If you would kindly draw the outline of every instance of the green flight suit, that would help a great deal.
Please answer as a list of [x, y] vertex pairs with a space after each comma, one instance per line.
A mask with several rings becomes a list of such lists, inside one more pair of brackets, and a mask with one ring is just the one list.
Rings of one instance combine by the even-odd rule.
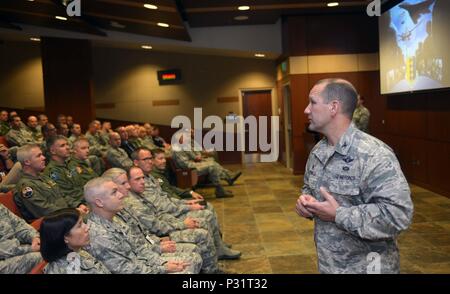
[[84, 197], [83, 184], [79, 178], [77, 173], [69, 169], [67, 161], [61, 164], [51, 159], [44, 171], [44, 174], [52, 179], [57, 184], [69, 206], [75, 208], [82, 204], [86, 204]]
[[23, 176], [16, 185], [14, 199], [23, 217], [28, 221], [30, 221], [44, 216], [50, 213], [60, 209], [69, 207], [61, 191], [55, 182], [43, 173], [38, 176], [33, 176], [23, 172]]
[[71, 157], [68, 163], [68, 167], [72, 174], [76, 176], [83, 186], [90, 180], [100, 176], [94, 171], [94, 170], [91, 166], [91, 164], [89, 160], [81, 160], [74, 157]]

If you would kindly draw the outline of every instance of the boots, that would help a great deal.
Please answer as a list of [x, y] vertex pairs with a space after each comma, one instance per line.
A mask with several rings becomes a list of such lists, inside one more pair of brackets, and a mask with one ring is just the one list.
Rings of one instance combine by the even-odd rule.
[[237, 179], [241, 176], [242, 172], [238, 172], [233, 175], [230, 175], [226, 180], [229, 185], [232, 186]]
[[225, 246], [224, 246], [219, 250], [218, 251], [218, 258], [219, 260], [223, 260], [228, 259], [228, 260], [239, 259], [241, 255], [241, 252], [236, 250], [231, 249]]
[[217, 185], [216, 187], [216, 191], [215, 192], [216, 198], [225, 198], [232, 197], [234, 196], [231, 191], [225, 191], [221, 185]]

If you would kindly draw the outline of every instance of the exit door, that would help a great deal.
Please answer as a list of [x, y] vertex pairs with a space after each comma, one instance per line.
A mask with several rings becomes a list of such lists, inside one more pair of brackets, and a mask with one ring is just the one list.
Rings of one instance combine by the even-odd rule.
[[258, 142], [259, 138], [259, 117], [266, 117], [267, 121], [267, 143], [271, 142], [271, 127], [272, 105], [271, 90], [262, 90], [260, 91], [244, 91], [242, 95], [243, 97], [243, 112], [244, 118], [251, 116], [256, 117], [258, 127], [257, 128], [257, 133], [256, 140], [257, 149], [254, 151], [250, 151], [249, 144], [250, 136], [250, 130], [247, 124], [245, 126], [245, 147], [244, 158], [245, 162], [255, 162], [259, 161], [259, 153], [268, 153], [271, 151], [264, 152], [260, 150]]

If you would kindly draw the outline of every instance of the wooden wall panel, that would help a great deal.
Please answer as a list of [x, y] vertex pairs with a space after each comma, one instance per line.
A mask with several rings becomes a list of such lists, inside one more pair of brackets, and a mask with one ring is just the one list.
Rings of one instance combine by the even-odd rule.
[[426, 96], [423, 94], [416, 94], [414, 95], [402, 95], [388, 96], [387, 104], [387, 108], [390, 114], [389, 120], [386, 122], [387, 126], [387, 132], [399, 135], [420, 138], [426, 138], [426, 109], [427, 105]]
[[450, 198], [450, 173], [448, 169], [450, 165], [450, 143], [432, 142], [428, 142], [427, 147], [427, 155], [428, 167], [429, 183], [432, 187], [436, 187], [444, 191], [440, 193], [446, 193]]
[[284, 55], [289, 56], [297, 56], [308, 55], [307, 36], [307, 17], [288, 17], [283, 20], [282, 28], [283, 50]]
[[304, 142], [304, 138], [303, 136], [293, 135], [293, 150], [294, 148], [293, 173], [296, 174], [304, 174], [307, 159], [309, 154], [308, 151], [305, 146]]
[[378, 27], [376, 18], [369, 17], [365, 14], [342, 14], [340, 15], [324, 15], [296, 16], [288, 17], [284, 20], [282, 29], [283, 35], [283, 54], [290, 56], [336, 54], [363, 53], [378, 52]]
[[279, 116], [279, 120], [280, 124], [279, 131], [279, 154], [278, 161], [282, 163], [282, 164], [286, 166], [286, 147], [285, 140], [286, 140], [284, 132], [285, 125], [285, 121], [284, 116], [285, 116], [284, 109], [284, 105], [283, 90], [282, 92], [283, 86], [283, 82], [281, 81], [277, 81], [276, 89], [277, 91], [277, 96], [279, 111], [280, 109]]
[[305, 129], [305, 125], [307, 121], [304, 111], [309, 102], [308, 98], [310, 89], [309, 83], [308, 79], [309, 79], [308, 75], [301, 74], [297, 75], [291, 75], [290, 83], [292, 104], [291, 103], [293, 136], [302, 136]]
[[41, 47], [44, 87], [45, 109], [50, 121], [55, 121], [58, 114], [62, 113], [68, 115], [72, 115], [85, 128], [95, 117], [95, 109], [92, 90], [92, 74], [91, 43], [87, 40], [66, 39], [43, 37], [41, 40]]
[[[290, 81], [292, 94], [294, 145], [294, 172], [303, 171], [308, 151], [306, 147], [309, 143], [305, 139], [303, 132], [305, 128], [306, 118], [302, 113], [307, 104], [308, 94], [313, 85], [320, 79], [338, 77], [349, 80], [365, 98], [365, 104], [371, 112], [370, 133], [379, 138], [393, 148], [399, 160], [405, 174], [409, 180], [439, 193], [450, 196], [450, 173], [447, 169], [450, 163], [450, 90], [432, 91], [421, 93], [409, 93], [393, 95], [381, 95], [379, 71], [302, 74], [290, 74]], [[378, 35], [377, 18], [368, 18], [367, 15], [340, 15], [293, 16], [283, 19], [283, 53], [288, 56], [300, 56], [346, 54], [378, 52]]]
[[386, 96], [380, 94], [379, 81], [379, 71], [371, 71], [369, 72], [360, 72], [358, 76], [358, 90], [360, 94], [364, 97], [365, 101], [365, 106], [371, 111], [371, 115], [369, 125], [369, 130], [372, 135], [385, 133], [386, 129]]
[[427, 138], [431, 140], [442, 141], [450, 142], [450, 91], [440, 91], [442, 92], [429, 93], [427, 96]]

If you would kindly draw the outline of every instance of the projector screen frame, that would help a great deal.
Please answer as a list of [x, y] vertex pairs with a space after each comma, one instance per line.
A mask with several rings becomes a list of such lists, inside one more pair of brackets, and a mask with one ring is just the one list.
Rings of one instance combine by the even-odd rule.
[[380, 95], [393, 96], [399, 96], [407, 94], [413, 94], [443, 92], [450, 90], [450, 86], [443, 86], [438, 88], [420, 89], [407, 91], [391, 92], [382, 93], [381, 81], [382, 77], [381, 64], [381, 39], [382, 41], [381, 34], [382, 32], [381, 27], [381, 23], [380, 19], [394, 7], [405, 1], [406, 0], [387, 0], [383, 2], [382, 0], [381, 9], [381, 15], [378, 19], [379, 40], [378, 44], [379, 58], [379, 66], [380, 64], [379, 73], [380, 85], [379, 87]]

